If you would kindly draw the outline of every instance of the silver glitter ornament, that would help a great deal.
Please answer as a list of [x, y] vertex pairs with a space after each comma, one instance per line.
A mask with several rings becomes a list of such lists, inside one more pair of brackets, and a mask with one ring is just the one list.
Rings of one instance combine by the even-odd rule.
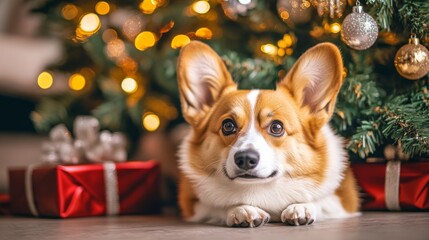
[[419, 39], [413, 36], [409, 39], [409, 43], [400, 48], [396, 54], [394, 63], [397, 70], [399, 74], [403, 77], [411, 80], [415, 80], [419, 79], [428, 74], [429, 70], [429, 51], [423, 45], [419, 44]]
[[363, 7], [358, 5], [353, 7], [353, 12], [347, 16], [344, 20], [342, 24], [341, 36], [343, 41], [350, 47], [357, 50], [364, 50], [372, 46], [376, 40], [378, 36], [378, 27], [376, 21], [368, 14], [363, 11]]

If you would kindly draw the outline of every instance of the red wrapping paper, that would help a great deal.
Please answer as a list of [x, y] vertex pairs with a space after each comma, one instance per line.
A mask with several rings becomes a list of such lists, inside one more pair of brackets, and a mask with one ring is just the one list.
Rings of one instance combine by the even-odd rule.
[[[429, 210], [429, 162], [402, 162], [400, 170], [399, 193], [399, 203], [402, 210]], [[385, 187], [386, 167], [386, 163], [366, 163], [364, 164], [353, 164], [352, 168], [362, 192], [363, 201], [362, 204], [362, 210], [386, 210]]]
[[[103, 164], [88, 164], [86, 165], [77, 165], [63, 166], [65, 165], [37, 167], [33, 170], [32, 178], [33, 194], [35, 204], [40, 217], [57, 217], [61, 218], [95, 216], [106, 214], [106, 188], [105, 184]], [[133, 162], [115, 163], [117, 174], [120, 214], [151, 214], [160, 212], [160, 169], [158, 163], [154, 161], [131, 161]], [[26, 168], [20, 169], [9, 169], [9, 177], [10, 205], [12, 214], [27, 215], [31, 215], [26, 196], [25, 189], [25, 174]]]

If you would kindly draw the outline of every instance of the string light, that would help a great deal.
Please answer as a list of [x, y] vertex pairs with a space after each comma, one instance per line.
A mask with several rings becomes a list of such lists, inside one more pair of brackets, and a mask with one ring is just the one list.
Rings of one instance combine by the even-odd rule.
[[146, 49], [155, 45], [156, 39], [155, 34], [149, 31], [144, 31], [137, 35], [136, 39], [135, 40], [135, 46], [138, 50], [143, 51]]
[[73, 4], [65, 4], [61, 11], [61, 15], [62, 15], [64, 19], [69, 20], [75, 19], [79, 12], [79, 11], [77, 7]]
[[38, 86], [42, 89], [49, 89], [53, 84], [53, 77], [51, 73], [45, 71], [45, 72], [40, 73], [38, 77], [37, 82]]
[[123, 79], [121, 85], [122, 90], [127, 93], [132, 93], [136, 92], [136, 91], [138, 87], [136, 80], [130, 77], [126, 77], [128, 78]]
[[240, 3], [244, 5], [247, 5], [251, 3], [251, 0], [238, 0], [239, 2]]
[[100, 27], [100, 21], [99, 16], [93, 13], [89, 13], [89, 14], [84, 15], [80, 21], [79, 25], [79, 29], [87, 33], [91, 33], [92, 34], [98, 31]]
[[179, 34], [174, 37], [171, 43], [171, 47], [174, 49], [176, 49], [184, 46], [190, 42], [190, 38], [188, 36], [181, 34]]
[[293, 44], [293, 40], [294, 42], [292, 35], [288, 34], [284, 34], [283, 39], [285, 45], [285, 49], [287, 47], [291, 47]]
[[338, 23], [334, 23], [330, 24], [330, 29], [331, 33], [339, 33], [341, 30], [341, 25]]
[[69, 86], [72, 90], [78, 91], [83, 89], [84, 88], [86, 84], [86, 80], [84, 76], [83, 75], [79, 73], [74, 73], [76, 74], [71, 75], [68, 82]]
[[260, 49], [261, 49], [261, 51], [267, 54], [272, 55], [276, 55], [278, 50], [278, 49], [275, 45], [271, 44], [266, 44], [262, 45]]
[[142, 120], [143, 126], [146, 130], [151, 132], [155, 131], [159, 128], [160, 124], [160, 120], [158, 116], [154, 113], [151, 112], [144, 114]]
[[110, 11], [110, 6], [107, 2], [103, 1], [98, 2], [95, 6], [95, 10], [98, 14], [103, 15], [105, 15], [109, 13]]
[[202, 38], [207, 39], [211, 39], [213, 35], [212, 31], [208, 28], [204, 27], [200, 28], [195, 32], [195, 34], [196, 36]]
[[146, 14], [151, 14], [155, 11], [157, 7], [156, 3], [155, 3], [151, 0], [144, 0], [140, 3], [139, 7], [145, 15]]
[[194, 2], [192, 5], [192, 10], [197, 13], [199, 14], [203, 14], [207, 13], [210, 9], [210, 5], [207, 1], [201, 0], [200, 1]]

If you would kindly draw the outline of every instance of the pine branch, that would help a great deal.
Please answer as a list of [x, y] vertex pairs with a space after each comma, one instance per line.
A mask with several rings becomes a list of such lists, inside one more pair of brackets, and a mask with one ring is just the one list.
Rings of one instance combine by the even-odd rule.
[[383, 116], [385, 123], [383, 134], [390, 138], [394, 139], [397, 142], [401, 142], [404, 152], [410, 154], [411, 156], [422, 155], [429, 155], [429, 95], [427, 87], [422, 87], [421, 90], [412, 96], [406, 95], [398, 96], [387, 103], [387, 110]]
[[412, 33], [416, 33], [419, 37], [423, 37], [429, 34], [429, 2], [425, 0], [367, 0], [366, 3], [373, 5], [373, 14], [382, 30], [391, 31], [392, 27], [396, 24], [395, 19], [401, 19], [402, 25]]
[[352, 56], [352, 62], [347, 65], [348, 73], [338, 97], [335, 114], [332, 121], [333, 125], [343, 136], [348, 137], [352, 134], [361, 119], [362, 116], [368, 117], [375, 114], [374, 109], [375, 106], [380, 106], [382, 102], [381, 99], [385, 94], [383, 90], [378, 86], [374, 80], [377, 78], [375, 74], [373, 65], [366, 63], [366, 58], [369, 56], [364, 53], [359, 53]]
[[370, 153], [374, 153], [378, 147], [382, 144], [384, 139], [380, 126], [379, 119], [375, 120], [367, 121], [362, 121], [362, 123], [357, 129], [355, 133], [352, 137], [348, 145], [348, 149], [355, 153], [359, 155], [359, 157], [363, 158], [367, 157]]
[[410, 27], [411, 32], [423, 37], [429, 34], [429, 2], [426, 0], [403, 0], [403, 4], [398, 4], [398, 11], [404, 23]]
[[377, 22], [383, 31], [384, 30], [390, 31], [391, 29], [392, 21], [394, 13], [394, 9], [393, 2], [392, 0], [368, 0], [367, 3], [370, 4], [374, 5], [376, 13], [373, 13], [376, 19]]
[[230, 52], [222, 56], [222, 57], [227, 67], [230, 72], [232, 77], [237, 83], [241, 89], [274, 89], [277, 78], [278, 66], [274, 62], [262, 59], [255, 58], [255, 59], [248, 58], [246, 59], [241, 59], [237, 53], [233, 52]]

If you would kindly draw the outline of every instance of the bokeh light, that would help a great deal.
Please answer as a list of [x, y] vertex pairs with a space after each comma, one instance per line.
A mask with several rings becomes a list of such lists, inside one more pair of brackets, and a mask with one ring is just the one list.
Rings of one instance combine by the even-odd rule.
[[105, 43], [109, 43], [109, 42], [114, 40], [117, 39], [118, 35], [116, 31], [114, 29], [110, 28], [108, 29], [106, 29], [102, 34], [102, 38]]
[[144, 114], [142, 120], [143, 126], [146, 130], [151, 132], [155, 131], [159, 128], [160, 124], [160, 120], [158, 116], [154, 113], [151, 112]]
[[204, 27], [200, 28], [195, 32], [195, 34], [196, 36], [200, 38], [209, 39], [211, 39], [213, 35], [212, 31], [208, 28]]
[[333, 33], [339, 33], [341, 30], [341, 25], [338, 23], [334, 23], [330, 24], [330, 31]]
[[155, 34], [149, 31], [144, 31], [137, 35], [137, 36], [135, 40], [135, 46], [138, 50], [142, 51], [146, 49], [155, 45], [156, 39]]
[[265, 44], [260, 47], [260, 48], [262, 52], [270, 55], [276, 55], [278, 50], [278, 49], [275, 45], [271, 44]]
[[84, 88], [86, 84], [86, 80], [84, 76], [83, 75], [79, 73], [74, 73], [76, 74], [71, 75], [68, 82], [69, 86], [72, 90], [78, 91], [83, 89]]
[[73, 4], [65, 4], [61, 11], [61, 15], [62, 15], [64, 19], [68, 20], [72, 20], [72, 19], [76, 18], [79, 12], [79, 9]]
[[100, 25], [100, 21], [99, 16], [93, 13], [88, 13], [82, 17], [79, 24], [79, 28], [83, 31], [87, 33], [94, 33], [99, 30], [101, 23]]
[[136, 92], [136, 91], [138, 87], [136, 80], [130, 77], [126, 77], [128, 78], [123, 79], [121, 85], [122, 90], [127, 93], [132, 93]]
[[49, 89], [53, 84], [53, 77], [51, 73], [45, 71], [41, 73], [40, 73], [38, 77], [37, 82], [38, 86], [42, 89]]
[[171, 46], [174, 49], [176, 49], [184, 46], [190, 42], [190, 38], [187, 36], [182, 34], [178, 34], [180, 35], [177, 35], [172, 39]]
[[95, 6], [95, 9], [96, 13], [100, 14], [101, 15], [105, 15], [109, 13], [110, 11], [110, 7], [109, 3], [108, 3], [104, 1], [102, 1], [98, 2]]
[[250, 4], [252, 1], [253, 0], [238, 0], [239, 2], [240, 3], [244, 5]]
[[210, 5], [207, 1], [201, 0], [199, 1], [197, 1], [192, 4], [192, 10], [197, 13], [199, 14], [203, 14], [207, 13], [210, 9]]
[[140, 3], [139, 7], [145, 15], [146, 14], [152, 14], [156, 9], [157, 8], [156, 4], [157, 3], [152, 0], [144, 0]]
[[125, 52], [125, 45], [123, 41], [119, 39], [115, 39], [107, 43], [106, 48], [105, 48], [107, 56], [111, 58], [116, 58], [122, 56]]

